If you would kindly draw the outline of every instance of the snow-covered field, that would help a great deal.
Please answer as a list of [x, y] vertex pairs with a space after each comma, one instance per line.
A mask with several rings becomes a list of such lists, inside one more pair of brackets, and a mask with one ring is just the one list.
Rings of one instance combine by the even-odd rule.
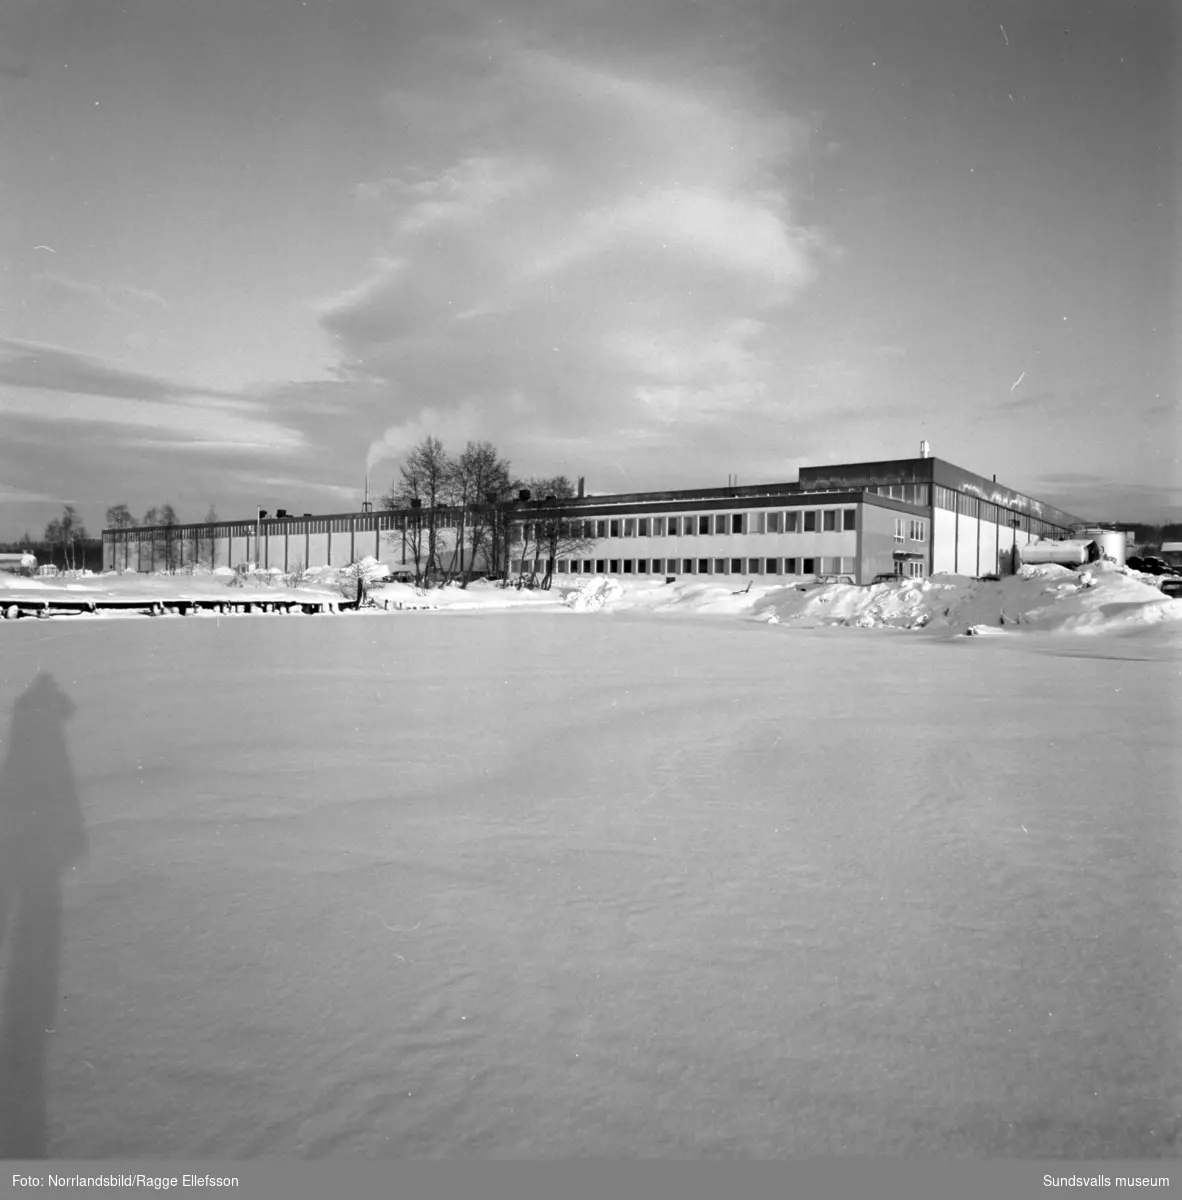
[[[1169, 1157], [1182, 1151], [1182, 1050], [1178, 1014], [1182, 929], [1182, 841], [1177, 740], [1182, 605], [1119, 571], [1082, 578], [1051, 568], [993, 585], [939, 576], [926, 587], [809, 588], [591, 583], [567, 597], [491, 589], [385, 590], [442, 610], [307, 618], [236, 617], [21, 620], [0, 625], [0, 875], [9, 896], [0, 1045], [0, 1156], [213, 1158], [286, 1154], [456, 1156], [924, 1154]], [[441, 611], [497, 605], [533, 611]]]

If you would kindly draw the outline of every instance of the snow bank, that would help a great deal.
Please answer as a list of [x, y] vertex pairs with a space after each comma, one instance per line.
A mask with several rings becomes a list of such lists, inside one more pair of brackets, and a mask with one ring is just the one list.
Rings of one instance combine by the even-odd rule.
[[1027, 630], [1073, 633], [1123, 632], [1167, 622], [1182, 622], [1182, 605], [1167, 597], [1144, 577], [1111, 563], [1099, 562], [1077, 572], [1058, 564], [1024, 565], [1016, 576], [993, 581], [958, 575], [938, 575], [921, 579], [899, 579], [869, 586], [771, 583], [736, 579], [657, 584], [647, 581], [626, 582], [598, 576], [581, 583], [567, 592], [566, 603], [577, 612], [625, 609], [726, 615], [797, 627], [848, 626], [862, 628], [924, 629], [945, 634]]
[[518, 609], [571, 611], [578, 613], [630, 610], [667, 614], [714, 615], [801, 628], [835, 626], [921, 630], [944, 635], [1034, 631], [1085, 635], [1125, 633], [1173, 623], [1182, 636], [1182, 604], [1162, 594], [1155, 578], [1102, 561], [1077, 572], [1058, 564], [1025, 565], [1017, 575], [991, 581], [947, 573], [922, 579], [899, 579], [868, 586], [786, 582], [765, 577], [684, 577], [673, 583], [602, 576], [559, 577], [550, 591], [504, 587], [483, 579], [467, 586], [421, 588], [385, 579], [389, 568], [370, 557], [348, 568], [324, 567], [304, 571], [294, 591], [276, 569], [244, 576], [222, 566], [211, 574], [189, 576], [103, 575], [76, 581], [0, 575], [0, 591], [12, 600], [20, 593], [42, 601], [69, 594], [174, 598], [221, 596], [232, 586], [234, 602], [340, 598], [344, 579], [361, 571], [375, 586], [369, 594], [377, 608], [392, 610], [436, 609], [462, 611]]

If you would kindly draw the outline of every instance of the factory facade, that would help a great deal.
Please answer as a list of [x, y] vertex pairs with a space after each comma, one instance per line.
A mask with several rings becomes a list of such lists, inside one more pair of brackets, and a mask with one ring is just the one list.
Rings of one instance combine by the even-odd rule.
[[[923, 443], [918, 458], [801, 468], [796, 482], [580, 497], [560, 500], [524, 496], [496, 506], [501, 527], [507, 531], [507, 553], [496, 555], [500, 570], [478, 557], [477, 573], [561, 576], [587, 574], [657, 578], [711, 575], [797, 579], [836, 574], [864, 584], [883, 574], [917, 577], [939, 572], [979, 575], [1009, 572], [1015, 547], [1039, 540], [1068, 538], [1081, 521], [1069, 513], [931, 455]], [[249, 562], [287, 572], [299, 566], [346, 565], [370, 554], [396, 571], [415, 571], [414, 549], [428, 516], [421, 508], [391, 511], [272, 517], [204, 525], [103, 530], [104, 569], [149, 571], [190, 565], [229, 566]], [[430, 514], [444, 565], [480, 517], [449, 507]]]

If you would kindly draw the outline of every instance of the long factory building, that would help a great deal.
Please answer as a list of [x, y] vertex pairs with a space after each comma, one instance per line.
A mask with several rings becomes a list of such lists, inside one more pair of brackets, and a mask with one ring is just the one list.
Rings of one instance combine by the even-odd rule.
[[[548, 563], [537, 530], [557, 522], [561, 529], [554, 575], [597, 574], [666, 578], [699, 575], [810, 577], [841, 574], [863, 584], [882, 574], [917, 576], [948, 572], [977, 576], [1010, 571], [1014, 546], [1045, 539], [1069, 538], [1081, 519], [1044, 502], [931, 455], [925, 442], [915, 458], [800, 468], [796, 482], [575, 497], [571, 499], [519, 498], [501, 506], [511, 531], [508, 559], [510, 574], [545, 574]], [[200, 564], [212, 567], [251, 563], [288, 572], [298, 567], [343, 566], [370, 555], [397, 571], [414, 571], [414, 527], [427, 519], [423, 509], [291, 515], [280, 509], [274, 517], [225, 522], [103, 530], [103, 569], [149, 571]], [[471, 517], [458, 508], [437, 510], [435, 520], [445, 562]]]

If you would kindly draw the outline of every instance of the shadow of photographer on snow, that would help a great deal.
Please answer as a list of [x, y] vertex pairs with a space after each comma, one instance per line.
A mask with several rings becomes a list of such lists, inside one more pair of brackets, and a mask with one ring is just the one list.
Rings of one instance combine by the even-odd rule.
[[37, 1159], [47, 1157], [46, 1055], [56, 1016], [63, 934], [62, 874], [88, 854], [88, 840], [64, 728], [76, 708], [51, 675], [43, 671], [16, 701], [3, 747], [5, 755], [0, 771], [0, 1007], [0, 1159]]

